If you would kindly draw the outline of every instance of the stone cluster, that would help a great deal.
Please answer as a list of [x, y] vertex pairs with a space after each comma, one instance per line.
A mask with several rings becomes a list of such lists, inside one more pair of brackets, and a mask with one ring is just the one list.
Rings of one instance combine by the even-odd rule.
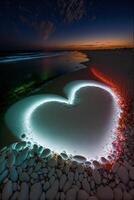
[[102, 162], [100, 163], [96, 161], [88, 162], [84, 157], [80, 156], [75, 156], [71, 158], [64, 151], [59, 155], [56, 154], [49, 149], [41, 146], [35, 145], [31, 146], [30, 142], [21, 142], [13, 144], [9, 146], [4, 147], [0, 152], [0, 200], [27, 200], [35, 200], [134, 200], [134, 121], [132, 116], [125, 133], [126, 142], [125, 140], [124, 150], [118, 160], [116, 160], [114, 164], [113, 163], [109, 169], [106, 158], [102, 158]]

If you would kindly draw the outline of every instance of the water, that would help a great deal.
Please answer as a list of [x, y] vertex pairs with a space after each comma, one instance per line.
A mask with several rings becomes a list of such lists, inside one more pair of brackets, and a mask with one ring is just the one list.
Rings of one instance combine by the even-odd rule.
[[[63, 75], [86, 67], [87, 66], [80, 64], [88, 60], [87, 55], [79, 52], [69, 52], [65, 51], [61, 52], [44, 52], [22, 53], [18, 53], [10, 55], [5, 55], [0, 57], [0, 96], [1, 96], [0, 100], [0, 104], [1, 122], [0, 120], [1, 142], [0, 146], [8, 144], [16, 140], [6, 126], [5, 123], [4, 115], [8, 107], [9, 107], [16, 102], [28, 96], [33, 92], [49, 81]], [[6, 133], [6, 138], [5, 136]]]

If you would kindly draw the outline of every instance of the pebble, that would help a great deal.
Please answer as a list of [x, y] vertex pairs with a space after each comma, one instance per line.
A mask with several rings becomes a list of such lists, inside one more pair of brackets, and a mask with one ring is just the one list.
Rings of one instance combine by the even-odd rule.
[[134, 180], [134, 167], [131, 167], [129, 173], [129, 175], [130, 179]]
[[90, 187], [89, 183], [85, 177], [82, 182], [82, 186], [84, 190], [88, 193], [90, 193]]
[[10, 199], [11, 200], [19, 200], [19, 195], [20, 195], [18, 191], [16, 191], [12, 196]]
[[44, 191], [47, 191], [50, 186], [50, 183], [47, 181], [45, 182], [43, 187]]
[[85, 163], [86, 162], [86, 158], [82, 156], [78, 155], [75, 155], [75, 157], [74, 155], [72, 159], [78, 162], [79, 163]]
[[57, 165], [57, 160], [55, 158], [51, 158], [48, 162], [48, 166], [51, 167], [56, 167]]
[[62, 189], [67, 179], [66, 175], [64, 174], [60, 177], [60, 181], [59, 183], [60, 191]]
[[21, 183], [20, 191], [18, 200], [28, 200], [29, 198], [29, 186], [26, 182], [22, 182], [24, 183]]
[[89, 195], [86, 193], [87, 192], [81, 189], [78, 191], [78, 194], [77, 199], [80, 200], [88, 200], [89, 199]]
[[14, 166], [10, 168], [9, 171], [9, 175], [10, 179], [14, 182], [17, 181], [18, 177], [18, 173], [15, 167], [16, 166]]
[[8, 200], [11, 196], [13, 192], [13, 186], [11, 181], [9, 180], [5, 185], [2, 192], [2, 199], [4, 200]]
[[66, 194], [66, 200], [75, 200], [76, 198], [76, 191], [73, 187], [73, 189], [68, 190]]
[[5, 170], [1, 175], [0, 173], [0, 183], [4, 182], [3, 181], [7, 176], [9, 172], [7, 171], [9, 170]]
[[8, 167], [11, 167], [16, 164], [15, 163], [16, 158], [14, 153], [12, 151], [8, 156], [7, 163]]
[[16, 163], [14, 164], [19, 165], [20, 165], [24, 162], [27, 157], [29, 152], [29, 148], [27, 146], [26, 148], [19, 152], [16, 158]]
[[114, 200], [122, 200], [122, 195], [123, 197], [122, 190], [118, 187], [116, 187], [113, 192], [114, 194]]
[[119, 177], [124, 184], [127, 184], [129, 180], [128, 174], [128, 170], [123, 166], [120, 166], [117, 171], [117, 173]]
[[52, 188], [48, 189], [48, 191], [46, 193], [46, 198], [49, 200], [53, 200], [56, 196], [58, 192], [59, 184], [58, 178], [56, 181], [55, 179], [55, 181], [51, 187]]
[[101, 182], [101, 177], [99, 171], [95, 169], [95, 171], [94, 169], [92, 174], [96, 184], [100, 184]]
[[42, 159], [43, 158], [47, 158], [48, 157], [51, 155], [51, 150], [47, 148], [46, 149], [45, 148], [41, 154]]
[[68, 155], [66, 153], [62, 153], [60, 154], [63, 159], [66, 160], [68, 159]]
[[30, 196], [30, 200], [38, 200], [40, 197], [42, 192], [42, 188], [40, 183], [39, 182], [34, 184], [31, 186]]
[[0, 163], [0, 175], [6, 168], [7, 162], [8, 161], [4, 159], [3, 162]]
[[45, 196], [46, 198], [45, 192], [42, 192], [40, 199], [41, 200], [45, 200], [46, 199]]
[[108, 186], [103, 187], [105, 186], [100, 186], [99, 188], [98, 186], [97, 192], [97, 196], [99, 199], [100, 200], [113, 200], [113, 193], [112, 189]]

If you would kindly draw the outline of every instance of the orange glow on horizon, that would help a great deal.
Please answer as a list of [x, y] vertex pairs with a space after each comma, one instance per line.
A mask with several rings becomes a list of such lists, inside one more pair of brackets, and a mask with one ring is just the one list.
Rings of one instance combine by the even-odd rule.
[[112, 39], [105, 38], [107, 39], [100, 39], [96, 40], [94, 39], [90, 40], [86, 39], [82, 41], [83, 40], [75, 41], [68, 41], [62, 42], [62, 45], [60, 41], [58, 44], [56, 44], [48, 47], [51, 48], [63, 49], [78, 50], [87, 50], [104, 49], [108, 49], [125, 48], [134, 48], [134, 45], [132, 40], [122, 39], [110, 38]]

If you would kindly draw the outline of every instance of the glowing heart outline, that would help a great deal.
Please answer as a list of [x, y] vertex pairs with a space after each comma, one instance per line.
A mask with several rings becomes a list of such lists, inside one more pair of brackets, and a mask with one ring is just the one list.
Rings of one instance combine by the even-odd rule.
[[[36, 143], [43, 146], [50, 146], [52, 145], [42, 143], [42, 139], [35, 136], [37, 136], [37, 135], [33, 129], [32, 131], [32, 126], [31, 117], [34, 111], [40, 106], [47, 103], [52, 102], [57, 102], [69, 105], [74, 105], [75, 103], [75, 98], [77, 91], [78, 91], [82, 88], [87, 87], [96, 87], [104, 90], [108, 92], [112, 97], [114, 101], [116, 109], [115, 123], [113, 128], [113, 132], [109, 141], [109, 143], [104, 151], [104, 152], [108, 152], [101, 156], [104, 156], [105, 158], [112, 149], [113, 148], [112, 143], [115, 139], [116, 137], [115, 133], [118, 126], [120, 115], [120, 114], [122, 111], [119, 103], [119, 99], [111, 88], [101, 83], [95, 82], [97, 81], [75, 81], [75, 83], [71, 88], [68, 95], [68, 98], [60, 97], [62, 96], [50, 95], [45, 95], [37, 102], [36, 102], [29, 107], [24, 113], [23, 118], [23, 129], [26, 134], [26, 140], [24, 137], [24, 140], [29, 141], [31, 141], [33, 144]], [[53, 150], [57, 153], [61, 153], [59, 151]], [[29, 96], [28, 98], [30, 98]], [[76, 83], [77, 82], [77, 85]]]

